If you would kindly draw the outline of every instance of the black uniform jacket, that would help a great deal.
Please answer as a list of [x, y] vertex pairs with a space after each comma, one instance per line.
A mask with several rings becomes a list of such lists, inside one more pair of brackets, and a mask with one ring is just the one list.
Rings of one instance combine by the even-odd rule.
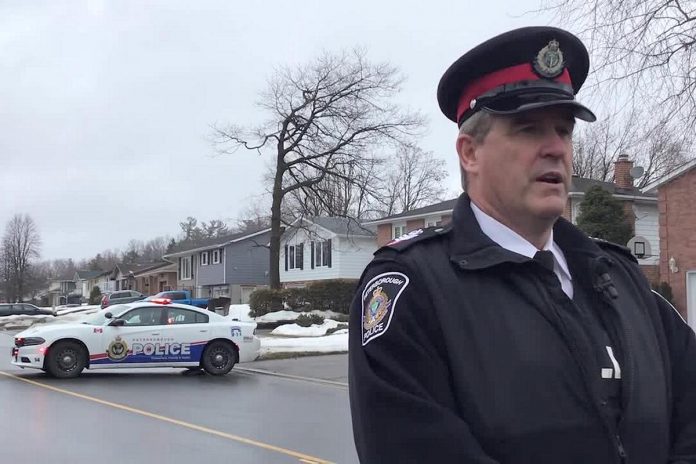
[[696, 463], [696, 342], [694, 334], [670, 304], [652, 291], [634, 259], [625, 248], [591, 239], [561, 217], [554, 228], [554, 241], [561, 247], [571, 268], [575, 292], [585, 291], [615, 343], [622, 370], [619, 420], [609, 412], [592, 346], [578, 316], [580, 309], [564, 294], [555, 275], [531, 259], [502, 248], [481, 232], [465, 194], [458, 201], [450, 226], [426, 229], [418, 236], [381, 248], [365, 271], [351, 310], [349, 367], [350, 397], [355, 443], [362, 463], [440, 463], [591, 464], [620, 463], [641, 464]]

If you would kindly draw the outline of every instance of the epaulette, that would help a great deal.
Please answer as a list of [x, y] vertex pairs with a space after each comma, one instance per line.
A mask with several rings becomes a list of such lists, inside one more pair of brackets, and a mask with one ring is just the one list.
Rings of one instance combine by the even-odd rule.
[[439, 226], [417, 229], [407, 233], [390, 241], [378, 250], [391, 249], [400, 252], [414, 245], [446, 234], [451, 230], [451, 226], [449, 224], [444, 226]]
[[597, 245], [604, 249], [616, 252], [625, 257], [636, 263], [638, 263], [637, 259], [631, 252], [629, 248], [616, 243], [605, 240], [600, 238], [590, 237], [593, 241]]

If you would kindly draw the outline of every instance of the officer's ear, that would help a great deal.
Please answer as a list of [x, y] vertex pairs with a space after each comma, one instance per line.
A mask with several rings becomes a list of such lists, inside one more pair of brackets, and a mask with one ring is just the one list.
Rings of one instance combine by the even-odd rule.
[[474, 137], [468, 134], [460, 132], [456, 142], [456, 147], [459, 159], [460, 167], [463, 171], [469, 173], [477, 170], [478, 162], [477, 164], [478, 156], [477, 149], [478, 143]]

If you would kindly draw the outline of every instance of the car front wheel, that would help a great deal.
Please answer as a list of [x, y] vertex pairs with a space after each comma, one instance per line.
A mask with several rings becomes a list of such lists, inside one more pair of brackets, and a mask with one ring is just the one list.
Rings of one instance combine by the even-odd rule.
[[85, 349], [77, 343], [69, 341], [57, 343], [50, 347], [46, 363], [46, 369], [49, 374], [58, 378], [73, 378], [79, 376], [83, 369], [85, 368], [87, 355]]
[[203, 368], [208, 374], [215, 375], [224, 375], [230, 372], [230, 371], [237, 362], [237, 354], [235, 349], [228, 343], [220, 341], [214, 341], [207, 346], [203, 354], [201, 363]]

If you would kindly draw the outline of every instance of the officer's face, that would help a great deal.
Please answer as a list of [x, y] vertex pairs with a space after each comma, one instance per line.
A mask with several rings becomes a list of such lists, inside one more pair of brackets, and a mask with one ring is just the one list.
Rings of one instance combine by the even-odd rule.
[[572, 169], [572, 134], [574, 126], [574, 119], [570, 111], [561, 107], [550, 107], [508, 116], [494, 116], [490, 130], [484, 139], [478, 142], [465, 135], [460, 135], [457, 145], [462, 166], [467, 172], [467, 190], [471, 198], [485, 211], [514, 230], [547, 225], [559, 217], [563, 212], [567, 201]]

